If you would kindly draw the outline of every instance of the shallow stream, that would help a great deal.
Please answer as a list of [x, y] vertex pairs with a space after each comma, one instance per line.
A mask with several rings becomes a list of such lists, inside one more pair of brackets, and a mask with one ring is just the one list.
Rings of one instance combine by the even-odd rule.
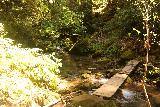
[[[63, 67], [61, 68], [62, 76], [64, 76], [66, 78], [72, 78], [77, 77], [87, 70], [87, 71], [91, 71], [91, 73], [95, 73], [99, 72], [103, 74], [101, 75], [106, 75], [101, 77], [97, 80], [104, 80], [104, 84], [106, 80], [107, 81], [108, 78], [106, 77], [108, 69], [106, 68], [108, 68], [105, 63], [105, 62], [102, 61], [102, 62], [97, 61], [97, 59], [94, 59], [87, 57], [73, 56], [66, 54], [61, 57], [63, 60]], [[147, 107], [147, 103], [144, 95], [143, 90], [141, 83], [133, 81], [131, 82], [133, 83], [124, 83], [124, 84], [117, 92], [113, 97], [112, 100], [114, 100], [116, 103], [117, 107]], [[147, 86], [147, 89], [149, 93], [149, 97], [151, 101], [152, 107], [160, 107], [160, 91], [154, 87], [152, 86]], [[95, 91], [91, 89], [90, 90], [86, 90], [88, 94], [92, 94], [92, 91]], [[114, 70], [118, 68], [113, 68]], [[91, 103], [93, 102], [89, 102], [87, 103]]]

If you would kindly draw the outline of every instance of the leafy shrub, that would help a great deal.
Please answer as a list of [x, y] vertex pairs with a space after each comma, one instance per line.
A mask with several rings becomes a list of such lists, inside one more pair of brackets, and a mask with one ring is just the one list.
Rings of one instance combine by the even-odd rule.
[[[55, 98], [55, 93], [51, 91], [56, 89], [60, 81], [59, 77], [58, 79], [59, 68], [62, 64], [61, 65], [60, 60], [55, 57], [54, 58], [54, 54], [55, 53], [46, 55], [42, 53], [42, 50], [37, 48], [32, 49], [26, 48], [21, 48], [21, 44], [15, 45], [13, 44], [13, 40], [5, 38], [6, 39], [0, 38], [0, 88], [0, 92], [1, 100], [9, 102], [13, 104], [17, 104], [18, 103], [22, 104], [26, 102], [30, 102], [33, 103], [33, 98], [35, 101], [36, 97], [43, 97], [43, 101], [45, 99], [53, 100], [51, 99]], [[12, 101], [8, 100], [10, 99], [14, 101]]]
[[106, 22], [106, 24], [104, 26], [104, 32], [113, 37], [122, 37], [127, 36], [127, 34], [133, 31], [133, 27], [134, 28], [138, 29], [142, 31], [143, 26], [142, 21], [142, 15], [141, 15], [139, 10], [134, 6], [129, 6], [131, 7], [125, 7], [118, 9], [116, 13], [112, 19]]
[[40, 88], [34, 85], [28, 78], [22, 77], [22, 75], [15, 72], [13, 72], [10, 76], [3, 74], [2, 75], [0, 78], [0, 104], [7, 105], [9, 106], [14, 105], [22, 107], [29, 106], [34, 106], [32, 105], [37, 104], [43, 106], [59, 97], [59, 95], [54, 92], [51, 92], [50, 90], [42, 88]]
[[14, 41], [3, 39], [1, 39], [2, 42], [0, 43], [4, 42], [3, 47], [1, 50], [0, 59], [1, 68], [7, 71], [17, 72], [21, 72], [23, 74], [28, 78], [29, 78], [38, 85], [44, 86], [44, 85], [48, 87], [49, 88], [55, 89], [56, 87], [57, 75], [55, 74], [59, 73], [59, 69], [58, 69], [61, 65], [60, 60], [54, 57], [54, 53], [52, 54], [46, 55], [42, 54], [42, 50], [41, 50], [37, 48], [32, 49], [26, 48], [20, 48], [20, 45], [14, 46], [12, 46], [13, 42]]
[[159, 75], [160, 77], [160, 68], [156, 67], [155, 67], [152, 65], [148, 65], [147, 79], [153, 81], [151, 82], [155, 83], [160, 80]]
[[86, 37], [82, 38], [78, 44], [76, 45], [72, 51], [82, 55], [90, 55], [88, 54], [95, 56], [93, 57], [100, 56], [105, 56], [110, 57], [114, 58], [112, 57], [117, 57], [119, 54], [121, 50], [120, 49], [120, 45], [118, 44], [119, 42], [114, 43], [116, 42], [114, 41], [117, 41], [117, 38], [113, 37], [114, 38], [106, 38], [103, 36], [97, 36], [100, 34], [97, 32], [93, 33], [95, 34], [90, 35], [86, 35]]

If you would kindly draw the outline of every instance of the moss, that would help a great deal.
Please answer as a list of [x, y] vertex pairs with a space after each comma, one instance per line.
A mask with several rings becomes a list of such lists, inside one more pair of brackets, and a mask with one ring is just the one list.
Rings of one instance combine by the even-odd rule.
[[[89, 98], [88, 100], [82, 101], [74, 105], [74, 107], [117, 107], [115, 101], [112, 100], [107, 100], [107, 101], [94, 102], [94, 100], [90, 100]], [[93, 102], [94, 102], [94, 103]]]
[[129, 50], [124, 51], [121, 56], [122, 59], [130, 59], [134, 58], [134, 52], [133, 51], [129, 49]]
[[78, 96], [74, 98], [73, 99], [72, 101], [73, 107], [81, 107], [79, 106], [84, 107], [117, 107], [117, 106], [114, 100], [103, 100], [103, 99], [96, 96], [84, 94], [79, 96]]

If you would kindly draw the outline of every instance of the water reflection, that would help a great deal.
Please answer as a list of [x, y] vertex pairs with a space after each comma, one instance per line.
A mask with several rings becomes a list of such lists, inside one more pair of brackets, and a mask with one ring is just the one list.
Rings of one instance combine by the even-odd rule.
[[136, 94], [136, 93], [127, 89], [123, 89], [121, 90], [124, 97], [124, 98], [129, 100], [134, 98]]
[[122, 88], [124, 89], [120, 89], [120, 90], [115, 97], [119, 105], [118, 107], [148, 107], [146, 105], [146, 101], [144, 99], [143, 93], [141, 92], [139, 92], [135, 90], [130, 89], [127, 87]]

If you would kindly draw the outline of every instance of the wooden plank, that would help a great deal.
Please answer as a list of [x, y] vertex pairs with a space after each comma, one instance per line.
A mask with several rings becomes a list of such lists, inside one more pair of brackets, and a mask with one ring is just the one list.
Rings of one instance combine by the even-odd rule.
[[129, 75], [131, 71], [133, 71], [134, 68], [138, 65], [139, 61], [135, 60], [130, 60], [132, 61], [129, 61], [127, 65], [124, 67], [120, 73], [125, 73], [125, 74]]
[[114, 94], [123, 83], [130, 73], [135, 67], [139, 62], [140, 61], [132, 60], [130, 61], [129, 61], [127, 65], [123, 68], [121, 72], [116, 74], [107, 81], [107, 83], [106, 83], [99, 88], [94, 92], [93, 91], [93, 95], [96, 95], [106, 97], [112, 97]]

